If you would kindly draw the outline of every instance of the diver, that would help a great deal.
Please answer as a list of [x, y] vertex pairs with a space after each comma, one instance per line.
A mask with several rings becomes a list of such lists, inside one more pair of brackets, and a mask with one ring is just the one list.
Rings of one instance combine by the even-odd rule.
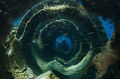
[[68, 51], [69, 53], [69, 45], [67, 43], [65, 38], [63, 38], [58, 44], [58, 49], [57, 47], [58, 51], [65, 53], [66, 55]]

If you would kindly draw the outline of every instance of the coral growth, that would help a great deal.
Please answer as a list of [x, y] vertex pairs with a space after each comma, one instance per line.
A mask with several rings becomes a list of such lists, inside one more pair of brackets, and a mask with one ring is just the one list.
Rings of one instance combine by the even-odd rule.
[[[3, 44], [4, 43], [6, 38], [7, 38], [7, 36], [10, 32], [11, 28], [13, 25], [12, 26], [12, 21], [13, 21], [22, 16], [26, 13], [26, 11], [30, 9], [32, 6], [42, 0], [0, 0], [0, 44]], [[28, 4], [30, 5], [25, 5]]]
[[104, 74], [106, 74], [109, 66], [115, 63], [118, 57], [117, 56], [115, 50], [112, 50], [110, 47], [110, 42], [108, 42], [106, 46], [102, 48], [101, 47], [101, 52], [94, 57], [92, 61], [95, 66], [96, 70], [97, 68], [96, 76], [97, 78], [101, 78]]

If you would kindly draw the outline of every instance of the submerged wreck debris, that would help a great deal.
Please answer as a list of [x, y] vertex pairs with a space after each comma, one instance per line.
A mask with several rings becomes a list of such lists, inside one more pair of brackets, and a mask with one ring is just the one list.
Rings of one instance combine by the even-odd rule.
[[[108, 39], [103, 26], [97, 15], [93, 13], [87, 12], [89, 11], [96, 12], [91, 10], [90, 7], [86, 9], [89, 9], [88, 11], [74, 0], [44, 0], [33, 6], [33, 5], [34, 4], [40, 0], [30, 0], [34, 2], [30, 5], [26, 5], [29, 9], [32, 5], [33, 7], [26, 13], [20, 22], [19, 27], [15, 30], [18, 32], [12, 33], [14, 34], [8, 36], [6, 42], [6, 44], [4, 44], [4, 48], [0, 46], [0, 48], [1, 48], [5, 50], [0, 50], [0, 55], [3, 58], [5, 62], [1, 62], [6, 66], [6, 68], [12, 75], [16, 79], [41, 79], [45, 78], [50, 79], [88, 79], [85, 77], [87, 74], [88, 78], [101, 78], [107, 71], [109, 66], [115, 63], [118, 57], [116, 51], [118, 52], [117, 48], [118, 50], [119, 45], [117, 46], [116, 40], [120, 41], [117, 39], [119, 35], [118, 31], [113, 34], [113, 38], [107, 43]], [[71, 48], [68, 53], [64, 51], [59, 51], [55, 46], [55, 40], [61, 36], [65, 36], [71, 39]], [[25, 1], [21, 0], [19, 3], [19, 5], [7, 8], [7, 12], [0, 8], [0, 13], [4, 12], [4, 15], [11, 16], [12, 20], [13, 19], [17, 17], [20, 16], [19, 11], [25, 11], [24, 6], [20, 8], [21, 5], [21, 1], [25, 4], [22, 5], [25, 5], [27, 0], [25, 0]], [[5, 23], [2, 25], [9, 23], [6, 21], [11, 20], [10, 17], [6, 20], [6, 18], [4, 21], [0, 20], [0, 23]], [[90, 5], [92, 0], [85, 0], [81, 0], [85, 6], [86, 7], [85, 3], [90, 2]], [[7, 6], [10, 6], [11, 4], [8, 5], [7, 1], [4, 2], [0, 1], [0, 4]], [[110, 16], [103, 15], [103, 17], [108, 18], [114, 19], [113, 21], [112, 19], [113, 23], [116, 19]], [[95, 69], [93, 68], [92, 67], [94, 63], [96, 70], [97, 68], [96, 75], [95, 75], [93, 71]], [[18, 13], [15, 17], [16, 12], [12, 9], [16, 10], [17, 8]], [[119, 25], [118, 21], [117, 23], [116, 21], [115, 25]], [[91, 4], [96, 6], [95, 2]], [[61, 49], [66, 51], [65, 47], [61, 47], [65, 49]], [[2, 67], [2, 65], [0, 61], [0, 67]], [[4, 55], [1, 52], [5, 52]], [[12, 1], [14, 0], [10, 0], [10, 2]], [[92, 74], [93, 76], [89, 75]], [[10, 24], [6, 25], [7, 26]], [[115, 34], [117, 33], [118, 35]]]
[[[75, 1], [69, 0], [64, 1], [60, 0], [53, 0], [55, 1], [49, 0], [45, 0], [47, 1], [43, 1], [38, 4], [37, 4], [27, 12], [20, 22], [17, 32], [15, 35], [15, 40], [11, 41], [11, 46], [9, 47], [14, 49], [13, 50], [11, 56], [16, 56], [12, 58], [15, 58], [20, 56], [22, 57], [20, 57], [22, 61], [20, 61], [17, 59], [13, 60], [16, 62], [18, 60], [19, 63], [15, 64], [15, 63], [10, 64], [10, 70], [15, 78], [24, 74], [23, 78], [24, 77], [27, 79], [27, 77], [31, 79], [32, 78], [37, 78], [41, 77], [43, 73], [44, 74], [48, 72], [49, 70], [61, 79], [71, 79], [75, 78], [78, 79], [80, 78], [87, 73], [87, 69], [91, 66], [91, 59], [100, 51], [96, 48], [104, 46], [108, 40], [106, 33], [102, 30], [104, 30], [104, 28], [101, 22], [97, 16], [91, 13], [88, 13], [87, 10], [77, 3]], [[61, 36], [65, 36], [71, 39], [71, 49], [66, 51], [59, 51], [55, 46], [55, 40]], [[17, 73], [15, 68], [14, 70], [14, 65], [18, 66], [18, 71]], [[76, 37], [82, 39], [80, 40], [75, 41]], [[66, 50], [65, 47], [62, 47], [62, 50]], [[45, 78], [49, 77], [51, 76], [46, 75]], [[95, 26], [92, 25], [97, 25]]]

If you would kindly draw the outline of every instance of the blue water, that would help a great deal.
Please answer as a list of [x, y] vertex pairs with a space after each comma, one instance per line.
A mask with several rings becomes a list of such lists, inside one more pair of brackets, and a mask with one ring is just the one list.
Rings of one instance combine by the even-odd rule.
[[110, 23], [110, 19], [106, 21], [102, 19], [102, 16], [99, 16], [100, 19], [105, 29], [108, 39], [110, 39], [114, 30], [114, 23]]
[[69, 46], [69, 50], [71, 50], [71, 41], [69, 37], [65, 36], [61, 36], [57, 38], [55, 42], [55, 45], [57, 49], [58, 47], [58, 43], [60, 43], [62, 39], [65, 39], [67, 43]]

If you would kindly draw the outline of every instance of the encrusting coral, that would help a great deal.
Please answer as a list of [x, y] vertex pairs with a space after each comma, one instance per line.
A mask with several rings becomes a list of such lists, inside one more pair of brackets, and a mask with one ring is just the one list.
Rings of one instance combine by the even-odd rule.
[[110, 42], [108, 42], [107, 45], [101, 48], [101, 52], [94, 57], [92, 61], [95, 66], [96, 70], [97, 70], [96, 75], [97, 78], [101, 78], [104, 74], [106, 74], [109, 66], [115, 63], [118, 57], [116, 53], [116, 50], [113, 50], [110, 46]]

